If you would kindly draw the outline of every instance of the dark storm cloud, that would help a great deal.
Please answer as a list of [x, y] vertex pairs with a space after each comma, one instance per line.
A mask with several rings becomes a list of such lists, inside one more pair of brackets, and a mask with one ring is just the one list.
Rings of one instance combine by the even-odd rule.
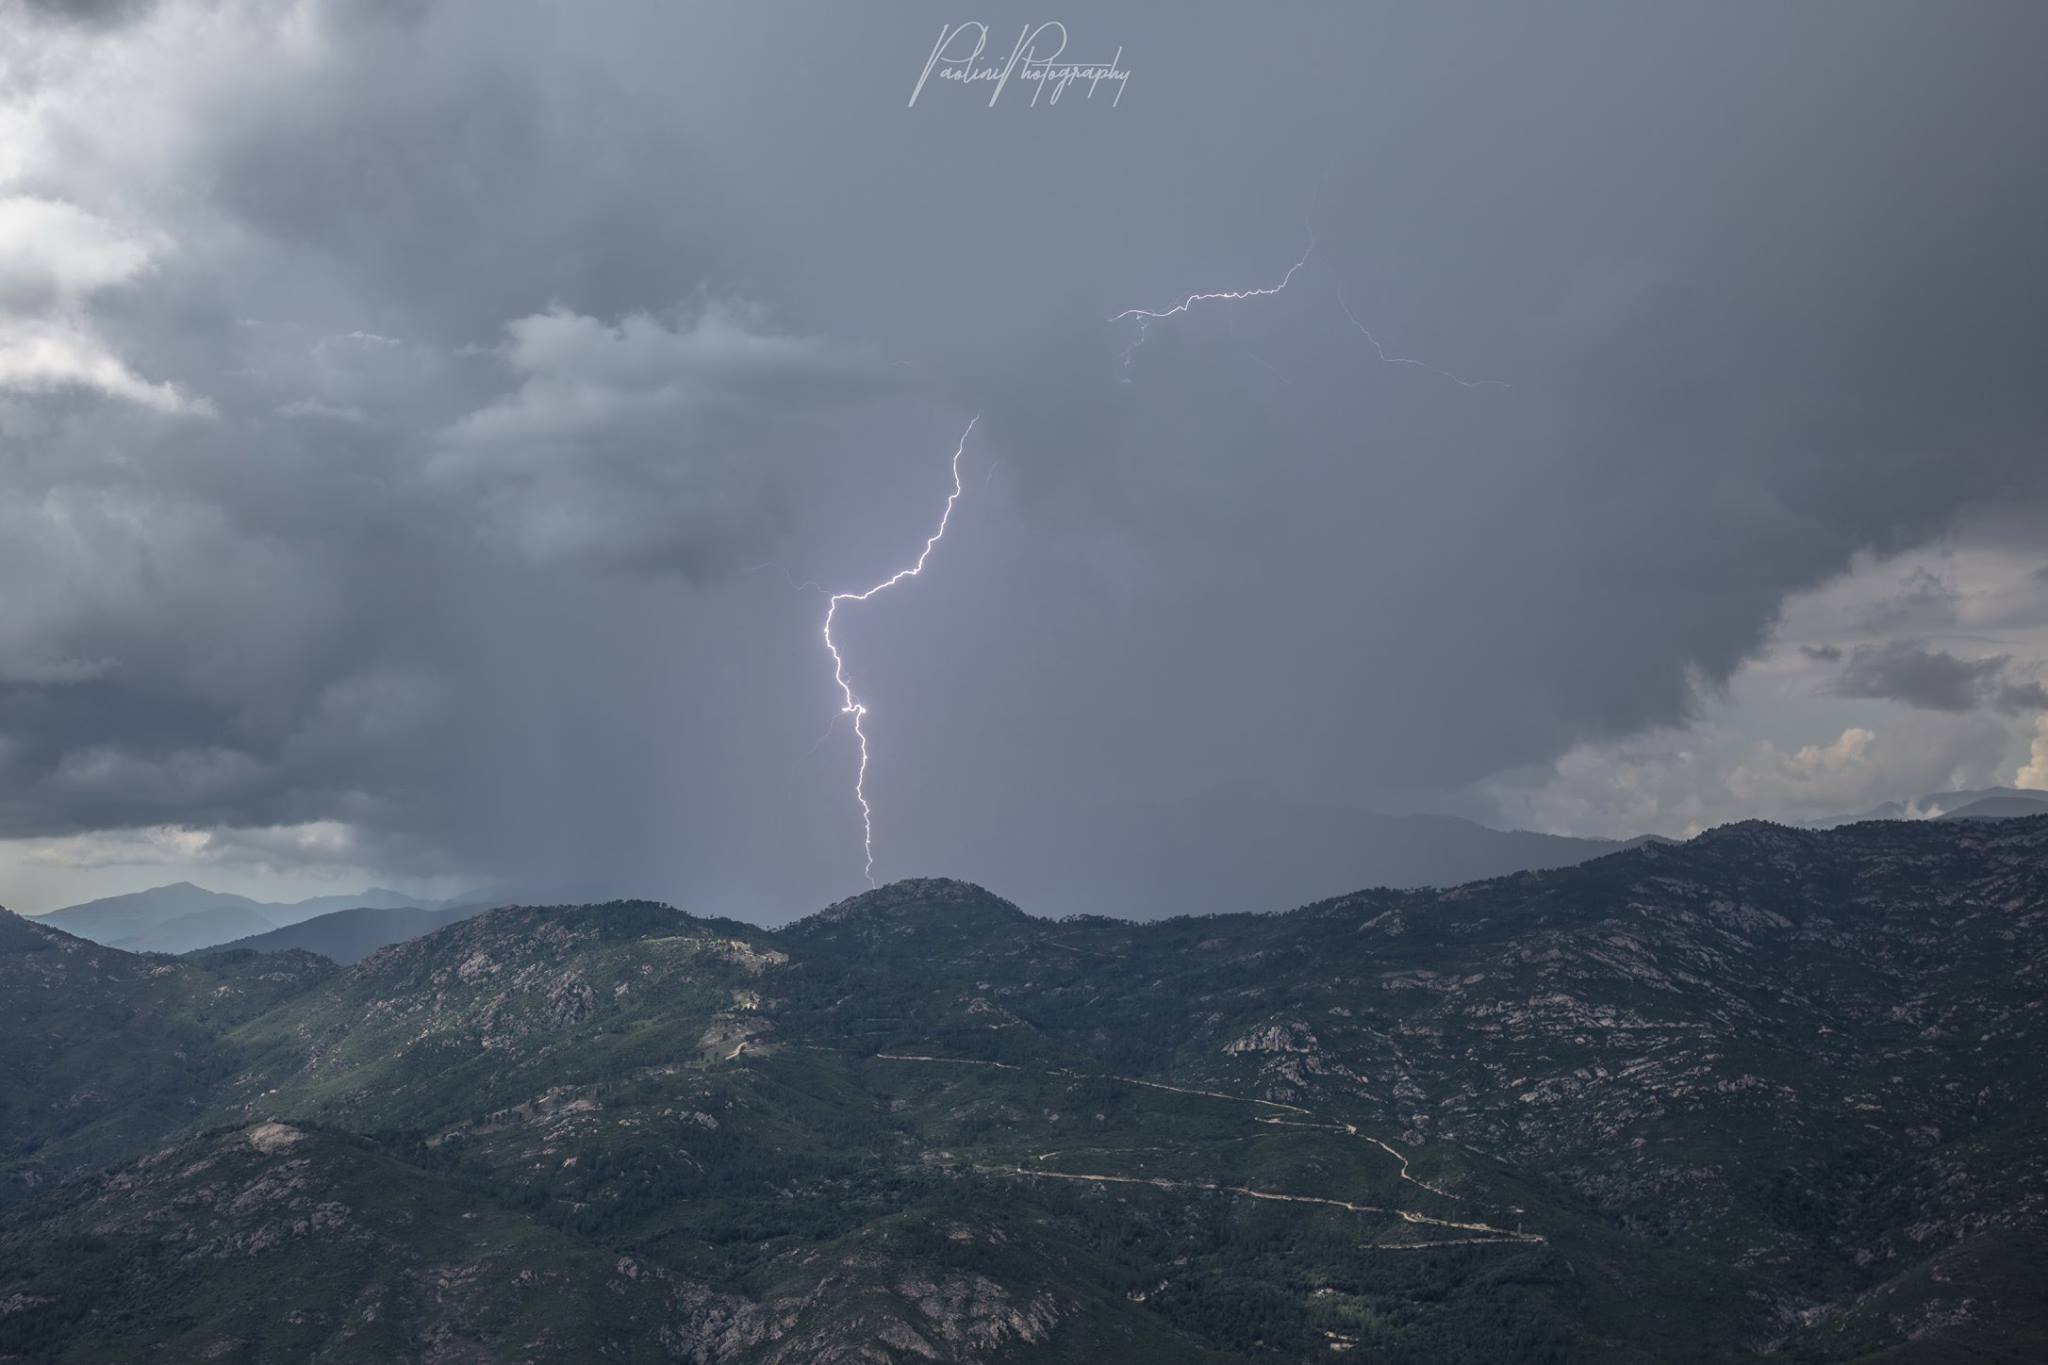
[[2014, 687], [1999, 688], [1999, 678], [2011, 660], [2003, 655], [1966, 661], [1944, 650], [1931, 650], [1905, 642], [1892, 642], [1881, 646], [1857, 648], [1834, 683], [1834, 692], [1844, 697], [1896, 700], [1912, 706], [1952, 712], [1973, 710], [1993, 700], [2019, 696], [2022, 689]]
[[[1133, 77], [1121, 105], [983, 106], [952, 88], [903, 104], [947, 5], [592, 7], [569, 24], [544, 5], [250, 8], [217, 25], [169, 2], [97, 37], [136, 88], [39, 61], [40, 132], [16, 192], [95, 214], [97, 236], [48, 230], [0, 331], [0, 381], [13, 335], [63, 343], [64, 373], [0, 390], [0, 565], [19, 588], [0, 609], [0, 831], [21, 836], [180, 821], [256, 826], [339, 819], [395, 863], [521, 876], [608, 876], [724, 908], [778, 915], [827, 901], [859, 873], [848, 752], [820, 655], [816, 590], [876, 582], [929, 535], [953, 441], [974, 412], [966, 497], [930, 576], [847, 621], [847, 653], [870, 714], [881, 873], [962, 873], [1052, 908], [1080, 908], [1122, 850], [1259, 842], [1287, 805], [1196, 799], [1204, 791], [1274, 790], [1322, 810], [1446, 801], [1486, 775], [1674, 719], [1761, 647], [1786, 595], [1839, 573], [1856, 553], [1918, 544], [1979, 506], [2040, 507], [2048, 395], [2036, 381], [2048, 190], [2028, 133], [2043, 119], [2038, 8], [1554, 11], [1103, 4], [1068, 20], [1079, 48], [1124, 46]], [[1280, 296], [1199, 307], [1138, 334], [1113, 313], [1277, 280], [1308, 242], [1317, 250]], [[2005, 703], [1883, 655], [1864, 670], [1891, 694]], [[1380, 358], [1340, 309], [1338, 293], [1390, 352], [1513, 386], [1478, 389]], [[1939, 582], [1901, 585], [1898, 633], [1954, 610]], [[1169, 863], [1137, 877], [1166, 905], [1205, 870]], [[1214, 839], [1185, 831], [1230, 807]]]
[[1807, 658], [1817, 662], [1838, 662], [1843, 658], [1843, 652], [1838, 646], [1830, 645], [1811, 646], [1802, 645], [1799, 652]]

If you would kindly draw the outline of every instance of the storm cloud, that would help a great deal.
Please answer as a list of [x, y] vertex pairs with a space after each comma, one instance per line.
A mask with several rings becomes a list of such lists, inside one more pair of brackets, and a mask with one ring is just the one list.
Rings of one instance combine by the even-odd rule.
[[1835, 691], [1846, 697], [1894, 699], [1913, 706], [1942, 711], [1964, 711], [1978, 708], [1994, 698], [2022, 696], [2023, 689], [2009, 685], [2001, 687], [2000, 679], [2010, 660], [2004, 655], [1965, 660], [1945, 650], [1930, 650], [1902, 640], [1875, 647], [1860, 647], [1853, 653], [1835, 683]]
[[[1468, 806], [1487, 779], [1598, 742], [1677, 725], [1767, 645], [1787, 596], [1997, 512], [2006, 526], [2047, 525], [2039, 316], [2048, 299], [2048, 175], [2033, 144], [2048, 108], [2036, 67], [2048, 20], [2038, 7], [1426, 8], [1099, 4], [1066, 20], [1077, 52], [1123, 50], [1133, 76], [1120, 103], [908, 92], [950, 5], [598, 6], [164, 2], [30, 7], [0, 31], [0, 763], [0, 836], [25, 839], [187, 825], [298, 857], [335, 845], [394, 874], [601, 878], [701, 908], [778, 918], [843, 895], [860, 875], [849, 744], [817, 636], [825, 594], [894, 572], [931, 532], [958, 433], [979, 413], [960, 510], [928, 576], [848, 616], [843, 641], [869, 715], [880, 874], [964, 874], [1047, 909], [1087, 908], [1106, 848], [1142, 847], [1215, 791], [1268, 790], [1323, 808]], [[2027, 660], [1971, 660], [1926, 643], [1939, 591], [1842, 664], [1843, 694], [1948, 710], [2038, 706]], [[1315, 244], [1284, 292], [1136, 326], [1113, 315], [1276, 281]], [[1155, 868], [1158, 904], [1205, 871]], [[1256, 841], [1278, 801], [1247, 810], [1233, 835]], [[1045, 17], [1008, 4], [986, 15], [998, 30]]]

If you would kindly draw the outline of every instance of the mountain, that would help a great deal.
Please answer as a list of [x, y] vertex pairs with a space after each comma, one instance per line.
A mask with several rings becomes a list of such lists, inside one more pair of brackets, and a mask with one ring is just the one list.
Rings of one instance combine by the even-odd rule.
[[53, 911], [38, 917], [41, 923], [102, 943], [138, 935], [188, 915], [226, 909], [261, 914], [263, 906], [249, 898], [211, 891], [183, 881], [138, 892], [112, 896]]
[[260, 908], [231, 905], [222, 905], [187, 913], [149, 926], [139, 932], [108, 940], [107, 945], [131, 952], [181, 953], [234, 938], [269, 932], [276, 922]]
[[2048, 814], [2048, 793], [2005, 791], [1981, 796], [1944, 812], [1939, 819], [1995, 819], [2018, 818]]
[[91, 940], [131, 951], [181, 953], [286, 926], [335, 910], [355, 907], [440, 909], [444, 903], [418, 899], [377, 887], [358, 894], [325, 895], [291, 903], [262, 902], [181, 882], [55, 910], [38, 917], [42, 923]]
[[1892, 801], [1858, 814], [1832, 817], [1807, 823], [1810, 828], [1833, 828], [1862, 821], [1943, 818], [1962, 816], [1969, 818], [2006, 818], [2048, 814], [2048, 791], [1998, 787], [1985, 789], [1952, 791], [1925, 795], [1910, 801]]
[[[1103, 840], [1083, 853], [1097, 873], [1095, 894], [1086, 906], [1143, 918], [1302, 902], [1329, 893], [1333, 875], [1339, 887], [1361, 883], [1402, 887], [1456, 884], [1521, 871], [1567, 866], [1640, 843], [1496, 830], [1462, 818], [1437, 815], [1390, 816], [1276, 801], [1263, 805], [1242, 791], [1225, 791], [1176, 807], [1172, 819], [1155, 816], [1150, 837], [1130, 835], [1145, 821], [1116, 820], [1117, 840]], [[489, 906], [607, 895], [607, 888], [568, 882], [552, 884], [505, 883], [469, 894], [461, 907], [345, 910], [271, 928], [250, 926], [240, 936], [218, 932], [210, 925], [180, 936], [177, 926], [118, 945], [138, 951], [307, 950], [348, 965], [380, 947], [413, 938]], [[1239, 857], [1168, 901], [1159, 895], [1159, 867], [1210, 863], [1200, 852], [1229, 845], [1229, 828], [1238, 830]], [[1329, 865], [1333, 856], [1348, 874], [1289, 875], [1288, 867]], [[1242, 832], [1255, 823], [1266, 829], [1263, 839], [1247, 838]]]
[[226, 1032], [332, 970], [331, 965], [303, 954], [244, 954], [198, 963], [172, 963], [106, 948], [51, 928], [43, 921], [0, 912], [0, 1147], [0, 1203], [133, 1155], [199, 1115], [209, 1095], [244, 1064]]
[[279, 928], [266, 930], [230, 941], [211, 939], [196, 951], [206, 954], [251, 950], [263, 953], [302, 949], [343, 965], [351, 965], [379, 948], [412, 939], [490, 908], [487, 903], [437, 910], [408, 907], [368, 907], [338, 910]]
[[[1106, 913], [1142, 919], [1299, 904], [1360, 886], [1448, 886], [1517, 872], [1573, 865], [1638, 843], [1494, 829], [1460, 817], [1429, 814], [1395, 816], [1290, 800], [1255, 784], [1214, 788], [1173, 804], [1077, 813], [1080, 822], [1065, 843], [1069, 861], [1088, 872], [1040, 884], [1044, 867], [998, 845], [968, 852], [1061, 913]], [[380, 888], [289, 903], [261, 902], [181, 883], [48, 912], [42, 922], [126, 950], [177, 954], [228, 945], [258, 949], [304, 946], [350, 963], [373, 949], [440, 926], [426, 916], [366, 915], [298, 935], [270, 933], [348, 909], [437, 911], [466, 906], [603, 901], [630, 893], [629, 889], [585, 878], [578, 881], [499, 883], [439, 902]]]
[[1922, 1362], [2048, 1358], [2048, 1146], [2038, 1118], [2048, 1097], [2048, 818], [1870, 823], [1822, 832], [1753, 823], [1452, 889], [1360, 891], [1280, 914], [1046, 920], [961, 881], [897, 882], [772, 931], [641, 902], [492, 909], [335, 969], [302, 954], [137, 958], [0, 916], [0, 1020], [34, 1063], [3, 1082], [11, 1196], [0, 1196], [0, 1359], [841, 1361], [1242, 1362], [1345, 1358], [1397, 1362]]
[[388, 889], [372, 887], [358, 893], [334, 894], [312, 897], [288, 904], [273, 904], [265, 907], [280, 927], [334, 911], [356, 908], [389, 909], [414, 908], [436, 908], [450, 903], [423, 899]]

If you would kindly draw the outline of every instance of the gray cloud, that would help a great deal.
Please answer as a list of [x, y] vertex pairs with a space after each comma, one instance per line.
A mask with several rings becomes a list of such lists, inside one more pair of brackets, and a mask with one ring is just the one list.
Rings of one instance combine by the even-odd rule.
[[[870, 712], [882, 873], [964, 873], [1057, 908], [1083, 894], [1103, 822], [1247, 782], [1326, 808], [1438, 803], [1579, 743], [1675, 722], [1763, 645], [1785, 595], [1839, 573], [1857, 551], [1919, 544], [1983, 505], [2039, 509], [2048, 400], [2025, 363], [2048, 282], [2048, 215], [2027, 133], [2041, 121], [2038, 11], [1747, 12], [1711, 6], [1595, 16], [1500, 7], [1483, 24], [1423, 9], [1306, 14], [1233, 4], [1095, 6], [1073, 40], [1125, 47], [1135, 75], [1121, 108], [902, 103], [943, 8], [593, 9], [564, 26], [540, 6], [306, 6], [292, 25], [264, 4], [209, 26], [166, 4], [18, 64], [41, 104], [13, 195], [66, 206], [149, 258], [70, 292], [0, 281], [11, 315], [72, 339], [101, 382], [0, 384], [0, 614], [0, 832], [41, 836], [178, 821], [243, 830], [337, 820], [397, 866], [532, 877], [604, 874], [715, 907], [770, 915], [825, 902], [859, 874], [847, 742], [820, 662], [816, 583], [865, 586], [928, 535], [958, 429], [981, 411], [957, 523], [929, 577], [848, 620], [847, 653]], [[2002, 704], [1983, 677], [1878, 652], [1860, 667], [1883, 695]], [[1318, 250], [1281, 296], [1193, 309], [1136, 337], [1112, 313], [1276, 279], [1303, 249], [1312, 202]], [[1905, 584], [1885, 632], [1929, 634], [1953, 605], [1939, 581]], [[1393, 352], [1514, 386], [1470, 391], [1420, 367], [1383, 364], [1339, 309], [1337, 291]], [[142, 78], [101, 80], [93, 52]]]
[[153, 0], [26, 0], [26, 8], [40, 16], [88, 25], [117, 25], [137, 18], [152, 7]]
[[1927, 631], [1950, 625], [1956, 621], [1961, 595], [1953, 584], [1924, 568], [1915, 568], [1902, 579], [1894, 592], [1871, 606], [1862, 624], [1864, 629], [1873, 633]]
[[678, 572], [697, 581], [714, 579], [763, 546], [786, 520], [788, 495], [765, 447], [770, 431], [798, 413], [878, 382], [877, 368], [856, 352], [818, 339], [777, 335], [732, 307], [713, 307], [673, 326], [641, 313], [613, 325], [558, 309], [509, 323], [504, 355], [520, 386], [453, 424], [426, 469], [477, 502], [504, 533], [538, 559], [614, 569]]
[[2009, 683], [1999, 688], [1993, 704], [2000, 710], [2009, 714], [2025, 714], [2048, 710], [2048, 687], [2037, 681], [2022, 683]]
[[[2013, 681], [2008, 677], [2012, 659], [2005, 654], [1969, 659], [1907, 641], [1893, 641], [1880, 646], [1858, 646], [1836, 678], [1832, 689], [1837, 695], [1853, 698], [1890, 700], [1925, 709], [1954, 712], [1992, 708], [2010, 715], [2048, 709], [2048, 693], [2039, 681]], [[1828, 658], [1820, 651], [1806, 650], [1810, 658]]]
[[1966, 661], [1944, 650], [1931, 650], [1906, 642], [1892, 642], [1881, 646], [1857, 648], [1835, 681], [1834, 690], [1844, 697], [1895, 700], [1931, 710], [1963, 711], [1976, 709], [1997, 693], [1997, 682], [2010, 660], [2004, 655]]

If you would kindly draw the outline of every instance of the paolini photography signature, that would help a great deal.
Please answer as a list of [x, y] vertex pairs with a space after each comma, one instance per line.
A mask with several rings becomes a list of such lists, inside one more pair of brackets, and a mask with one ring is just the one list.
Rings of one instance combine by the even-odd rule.
[[987, 105], [993, 108], [1014, 76], [1033, 85], [1030, 103], [1035, 108], [1044, 94], [1048, 105], [1056, 105], [1071, 85], [1086, 84], [1085, 97], [1091, 100], [1101, 84], [1113, 81], [1116, 91], [1110, 107], [1117, 107], [1131, 72], [1121, 66], [1122, 46], [1107, 63], [1072, 61], [1065, 58], [1068, 36], [1064, 23], [1024, 24], [1006, 62], [984, 61], [990, 37], [988, 24], [976, 20], [949, 25], [944, 24], [907, 102], [913, 108], [932, 79], [959, 83], [964, 87], [986, 82], [992, 86]]

